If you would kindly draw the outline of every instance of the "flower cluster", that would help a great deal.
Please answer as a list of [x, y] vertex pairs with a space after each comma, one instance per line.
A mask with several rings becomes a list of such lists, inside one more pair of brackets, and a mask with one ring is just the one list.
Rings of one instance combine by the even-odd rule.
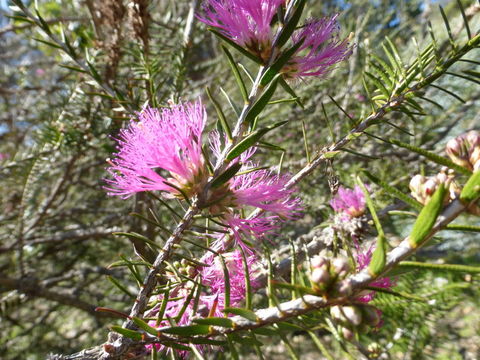
[[431, 198], [440, 185], [443, 184], [450, 190], [445, 194], [444, 204], [448, 203], [459, 195], [460, 190], [453, 180], [454, 176], [453, 171], [445, 167], [443, 167], [439, 173], [433, 176], [428, 177], [418, 174], [412, 178], [409, 185], [412, 195], [416, 200], [425, 205]]
[[[300, 200], [294, 196], [295, 189], [285, 187], [288, 177], [275, 174], [267, 170], [254, 170], [258, 165], [249, 160], [255, 149], [246, 152], [237, 160], [231, 163], [233, 167], [238, 160], [243, 164], [240, 173], [222, 185], [204, 193], [205, 186], [211, 177], [202, 149], [203, 143], [202, 138], [207, 116], [201, 101], [161, 110], [151, 108], [147, 108], [138, 114], [138, 121], [132, 120], [128, 128], [121, 131], [118, 141], [118, 151], [114, 159], [109, 161], [111, 166], [108, 170], [113, 177], [108, 182], [109, 195], [118, 195], [125, 198], [142, 191], [161, 191], [165, 196], [183, 199], [202, 198], [200, 206], [209, 211], [210, 214], [218, 214], [219, 220], [230, 228], [231, 234], [227, 237], [222, 234], [216, 234], [217, 240], [214, 245], [216, 249], [225, 249], [231, 245], [229, 239], [251, 252], [250, 247], [245, 243], [254, 241], [278, 227], [278, 221], [297, 217], [301, 210]], [[221, 153], [220, 135], [215, 132], [210, 135], [210, 147], [213, 154], [218, 159]], [[266, 211], [264, 215], [253, 218], [245, 218], [241, 213], [247, 208], [259, 208]]]
[[344, 214], [351, 218], [359, 217], [364, 214], [366, 202], [364, 194], [361, 188], [357, 185], [354, 189], [349, 189], [342, 186], [339, 187], [337, 194], [330, 202], [330, 206], [331, 205], [335, 212]]
[[121, 130], [118, 145], [119, 150], [114, 159], [110, 161], [111, 167], [108, 169], [114, 180], [105, 180], [110, 184], [109, 195], [119, 195], [125, 198], [137, 192], [158, 190], [163, 191], [174, 197], [180, 197], [184, 194], [188, 196], [194, 195], [208, 175], [205, 171], [205, 165], [202, 153], [202, 135], [206, 122], [206, 111], [200, 102], [176, 106], [169, 109], [162, 109], [146, 108], [138, 114], [138, 121], [132, 120], [128, 128]]
[[203, 4], [203, 8], [205, 15], [198, 18], [207, 25], [217, 28], [222, 34], [260, 58], [264, 60], [268, 60], [271, 50], [273, 39], [273, 35], [271, 24], [273, 18], [277, 12], [278, 7], [284, 4], [286, 0], [206, 0]]
[[[203, 7], [204, 15], [200, 15], [199, 19], [206, 24], [218, 29], [221, 34], [247, 50], [264, 63], [271, 61], [271, 56], [281, 56], [273, 51], [274, 42], [278, 31], [272, 24], [279, 8], [285, 6], [285, 0], [205, 0]], [[294, 32], [291, 39], [293, 44], [298, 44], [303, 41], [290, 59], [281, 71], [286, 79], [294, 79], [311, 76], [324, 76], [331, 70], [332, 66], [346, 59], [353, 51], [347, 39], [340, 40], [338, 36], [339, 28], [336, 15], [320, 19], [309, 19], [304, 25]]]
[[472, 171], [476, 171], [480, 170], [480, 132], [473, 130], [468, 132], [450, 140], [446, 146], [446, 152], [453, 162]]

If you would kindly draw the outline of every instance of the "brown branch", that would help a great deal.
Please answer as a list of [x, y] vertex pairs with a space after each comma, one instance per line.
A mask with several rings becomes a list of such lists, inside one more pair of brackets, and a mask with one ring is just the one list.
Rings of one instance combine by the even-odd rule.
[[80, 309], [99, 319], [104, 318], [113, 318], [112, 314], [104, 312], [96, 312], [95, 310], [97, 306], [93, 305], [73, 296], [56, 291], [52, 291], [40, 285], [37, 281], [30, 279], [13, 279], [2, 276], [0, 279], [0, 287], [1, 291], [9, 291], [16, 290], [26, 295], [38, 297], [46, 299], [68, 306]]
[[[24, 23], [26, 24], [18, 25], [10, 24], [0, 29], [0, 36], [1, 36], [9, 32], [24, 30], [37, 25], [33, 23]], [[48, 25], [53, 24], [61, 22], [63, 23], [66, 22], [70, 22], [79, 21], [84, 22], [88, 21], [88, 18], [84, 17], [64, 17], [62, 18], [58, 18], [46, 20], [45, 21]]]

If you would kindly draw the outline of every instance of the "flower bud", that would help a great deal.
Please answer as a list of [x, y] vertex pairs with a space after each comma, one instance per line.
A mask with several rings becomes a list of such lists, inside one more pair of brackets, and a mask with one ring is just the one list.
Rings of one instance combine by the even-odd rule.
[[371, 343], [367, 346], [367, 351], [369, 352], [370, 358], [377, 358], [381, 355], [382, 349], [379, 343], [375, 342]]
[[341, 310], [341, 306], [335, 305], [330, 308], [330, 314], [333, 320], [337, 322], [340, 322], [344, 321], [343, 315]]
[[337, 322], [343, 324], [351, 325], [355, 327], [360, 325], [362, 322], [362, 312], [358, 307], [354, 306], [334, 306], [330, 308], [330, 313], [333, 319]]
[[477, 146], [473, 151], [469, 159], [473, 167], [473, 171], [475, 172], [479, 170], [480, 170], [480, 146]]
[[437, 175], [428, 177], [420, 175], [415, 175], [411, 180], [409, 185], [412, 195], [416, 200], [425, 205], [431, 198], [441, 183], [444, 184], [449, 190], [446, 195], [443, 203], [446, 204], [455, 198], [456, 198], [460, 191], [457, 185], [453, 182], [454, 172], [446, 167], [443, 167]]
[[473, 130], [459, 136], [449, 141], [446, 146], [446, 152], [452, 161], [458, 165], [466, 168], [470, 170], [478, 169], [480, 166], [478, 162], [480, 151], [480, 132]]
[[317, 255], [311, 259], [311, 266], [314, 268], [320, 268], [325, 265], [328, 266], [329, 264], [329, 260], [323, 256]]
[[329, 273], [326, 269], [322, 268], [315, 268], [312, 272], [311, 276], [311, 280], [314, 284], [321, 285], [328, 285], [331, 279], [331, 277]]
[[339, 282], [335, 284], [333, 294], [334, 292], [335, 296], [342, 297], [347, 297], [351, 295], [353, 291], [352, 286], [351, 280], [347, 279], [344, 280]]
[[338, 257], [333, 260], [332, 265], [334, 272], [340, 276], [344, 276], [350, 272], [351, 271], [351, 267], [347, 259], [342, 257]]
[[362, 322], [362, 311], [356, 306], [344, 306], [342, 309], [343, 314], [346, 320], [354, 326], [359, 326]]
[[354, 337], [354, 332], [351, 330], [345, 327], [341, 327], [340, 331], [345, 340], [349, 341], [353, 339]]

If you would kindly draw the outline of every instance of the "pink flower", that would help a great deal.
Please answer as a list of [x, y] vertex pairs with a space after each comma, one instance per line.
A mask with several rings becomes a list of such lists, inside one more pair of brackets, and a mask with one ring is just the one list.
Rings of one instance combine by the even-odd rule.
[[[279, 222], [288, 219], [299, 218], [302, 210], [301, 200], [294, 195], [296, 189], [286, 189], [285, 186], [288, 180], [288, 176], [279, 176], [267, 170], [257, 170], [234, 177], [228, 184], [230, 194], [224, 197], [223, 202], [228, 208], [225, 215], [223, 216], [223, 220], [230, 228], [234, 242], [250, 253], [252, 244], [248, 244], [246, 241], [252, 242], [257, 241], [269, 233], [278, 228]], [[240, 209], [246, 209], [247, 207], [265, 209], [265, 213], [253, 218], [245, 218], [231, 210]], [[226, 244], [227, 239], [223, 236], [214, 243], [215, 247], [223, 249]], [[245, 169], [255, 167], [255, 164], [248, 164]]]
[[300, 199], [294, 196], [295, 189], [285, 189], [285, 186], [289, 179], [287, 176], [278, 176], [267, 170], [260, 170], [236, 176], [233, 180], [230, 187], [233, 193], [234, 201], [239, 205], [256, 207], [275, 214], [284, 219], [291, 219], [297, 217], [302, 209], [300, 205]]
[[205, 16], [199, 16], [200, 21], [208, 25], [219, 29], [222, 34], [244, 48], [266, 61], [270, 55], [273, 38], [273, 34], [271, 26], [272, 19], [277, 12], [278, 7], [283, 4], [286, 0], [205, 0], [203, 7]]
[[[224, 269], [220, 259], [216, 256], [209, 254], [207, 258], [202, 261], [210, 266], [202, 268], [201, 274], [202, 282], [211, 295], [201, 298], [208, 304], [207, 308], [211, 309], [214, 301], [218, 302], [216, 306], [219, 313], [217, 316], [223, 316], [222, 310], [224, 309], [225, 291], [226, 280], [224, 274]], [[230, 296], [230, 306], [236, 307], [246, 298], [246, 279], [242, 255], [240, 249], [235, 251], [223, 254], [222, 255], [229, 274]], [[253, 254], [246, 257], [246, 263], [249, 274], [250, 284], [253, 289], [259, 285], [255, 278], [254, 265], [258, 260]]]
[[111, 162], [111, 166], [108, 170], [114, 179], [106, 181], [110, 184], [109, 195], [119, 195], [126, 198], [137, 192], [158, 190], [167, 192], [172, 196], [180, 196], [180, 192], [175, 188], [180, 188], [188, 195], [194, 193], [198, 184], [204, 176], [204, 161], [201, 149], [202, 145], [201, 138], [206, 120], [206, 114], [203, 105], [199, 102], [175, 106], [169, 109], [162, 109], [146, 108], [138, 114], [139, 121], [132, 120], [128, 128], [121, 131], [118, 141], [118, 152]]
[[352, 49], [347, 39], [341, 40], [338, 38], [339, 26], [337, 20], [338, 15], [321, 19], [310, 19], [302, 29], [295, 32], [292, 37], [292, 42], [297, 43], [303, 40], [302, 44], [299, 48], [296, 53], [289, 61], [282, 71], [287, 78], [300, 78], [308, 76], [317, 76], [322, 77], [328, 74], [332, 70], [334, 65], [348, 58], [352, 54]]
[[352, 218], [361, 216], [365, 211], [365, 206], [366, 202], [364, 194], [360, 187], [357, 185], [354, 189], [350, 189], [340, 186], [337, 195], [329, 202], [335, 212], [339, 213], [343, 213], [347, 215]]
[[[177, 319], [177, 325], [189, 325], [194, 317], [205, 317], [209, 316], [224, 317], [223, 309], [225, 308], [225, 288], [226, 280], [223, 267], [221, 262], [217, 255], [209, 254], [202, 259], [202, 262], [208, 265], [198, 270], [198, 275], [197, 279], [202, 282], [202, 292], [199, 297], [196, 312], [194, 308], [195, 300], [189, 297], [189, 293], [193, 290], [184, 284], [180, 285], [170, 296], [173, 300], [168, 301], [163, 318]], [[246, 279], [242, 254], [238, 249], [232, 252], [222, 254], [229, 276], [230, 294], [230, 306], [236, 307], [246, 298]], [[257, 258], [252, 255], [246, 257], [246, 266], [249, 272], [250, 284], [253, 290], [259, 285], [255, 278], [255, 263], [257, 263]], [[149, 322], [150, 326], [157, 328], [161, 331], [162, 328], [171, 326], [167, 320], [162, 320], [158, 323], [154, 320]], [[145, 345], [150, 350], [154, 345], [158, 351], [164, 350], [165, 346], [160, 343]], [[188, 352], [184, 351], [176, 352], [183, 358], [187, 357]], [[198, 351], [204, 352], [206, 348], [201, 346], [197, 346]], [[185, 306], [185, 311], [178, 320], [178, 316]], [[184, 302], [190, 298], [190, 301], [186, 307]], [[164, 300], [161, 295], [159, 300]]]
[[[362, 251], [358, 245], [357, 247], [356, 254], [357, 266], [357, 270], [359, 271], [364, 269], [370, 264], [375, 246], [371, 245], [366, 251]], [[370, 286], [387, 289], [389, 289], [394, 286], [393, 281], [387, 277], [379, 278], [372, 282]], [[358, 299], [359, 301], [367, 303], [374, 299], [375, 294], [374, 290], [361, 295]]]
[[0, 153], [0, 161], [6, 160], [9, 156], [8, 154], [4, 153]]

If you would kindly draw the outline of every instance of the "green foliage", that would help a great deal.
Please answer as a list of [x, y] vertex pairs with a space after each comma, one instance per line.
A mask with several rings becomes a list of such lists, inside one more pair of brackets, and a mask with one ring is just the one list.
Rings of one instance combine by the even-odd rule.
[[[47, 353], [66, 353], [97, 345], [105, 339], [108, 329], [135, 340], [158, 335], [145, 318], [134, 318], [138, 331], [111, 324], [112, 320], [84, 309], [79, 302], [111, 308], [110, 315], [127, 312], [152, 263], [189, 204], [141, 194], [126, 200], [105, 196], [105, 160], [115, 151], [112, 139], [131, 117], [146, 104], [158, 107], [168, 106], [169, 101], [187, 101], [201, 96], [208, 107], [210, 127], [216, 116], [223, 132], [231, 139], [231, 127], [247, 99], [260, 60], [215, 31], [207, 32], [197, 22], [187, 45], [183, 38], [190, 1], [150, 1], [146, 40], [133, 30], [132, 20], [111, 2], [94, 2], [93, 9], [72, 1], [38, 1], [31, 3], [16, 1], [9, 24], [0, 17], [0, 40], [3, 53], [0, 98], [0, 152], [9, 156], [0, 162], [0, 206], [0, 269], [5, 280], [20, 280], [25, 285], [15, 288], [0, 280], [0, 312], [2, 324], [0, 352], [7, 359], [44, 358]], [[273, 240], [273, 247], [268, 241], [270, 266], [267, 291], [254, 289], [252, 279], [246, 278], [246, 301], [242, 306], [224, 309], [225, 314], [259, 322], [255, 309], [270, 307], [280, 309], [281, 303], [312, 294], [308, 263], [297, 257], [306, 246], [303, 235], [319, 224], [328, 227], [329, 202], [337, 184], [354, 185], [351, 175], [365, 171], [372, 184], [368, 205], [379, 235], [374, 273], [382, 272], [386, 254], [385, 243], [407, 236], [412, 224], [417, 246], [431, 229], [440, 206], [438, 201], [414, 222], [415, 213], [385, 213], [381, 209], [399, 199], [413, 210], [420, 210], [420, 204], [408, 196], [408, 180], [415, 171], [431, 174], [444, 164], [467, 176], [469, 171], [451, 163], [441, 152], [445, 141], [469, 128], [478, 128], [479, 87], [478, 36], [478, 14], [470, 1], [443, 3], [439, 10], [423, 1], [387, 1], [367, 2], [354, 0], [341, 10], [342, 36], [352, 31], [356, 45], [353, 56], [322, 81], [287, 82], [277, 74], [296, 49], [284, 44], [303, 17], [338, 12], [339, 2], [297, 2], [292, 20], [284, 26], [277, 44], [287, 49], [259, 82], [265, 88], [245, 114], [252, 133], [231, 148], [227, 158], [233, 160], [253, 145], [260, 147], [256, 155], [261, 167], [279, 164], [278, 171], [293, 174], [315, 161], [323, 148], [326, 167], [297, 184], [306, 208], [305, 218], [285, 224]], [[479, 285], [474, 275], [478, 269], [478, 222], [464, 215], [457, 225], [450, 225], [410, 262], [399, 267], [392, 292], [378, 290], [373, 303], [383, 311], [384, 327], [356, 338], [360, 343], [378, 342], [393, 359], [452, 359], [464, 348], [475, 348], [467, 339], [477, 336]], [[164, 345], [203, 357], [192, 344], [224, 345], [217, 358], [303, 358], [321, 352], [326, 359], [359, 358], [365, 349], [347, 341], [326, 310], [313, 311], [258, 328], [208, 339], [212, 327], [232, 329], [231, 319], [207, 316], [186, 327], [177, 325], [178, 319], [164, 319], [168, 299], [175, 299], [175, 284], [182, 283], [193, 285], [187, 297], [196, 307], [201, 287], [172, 261], [167, 281], [158, 286], [148, 308], [159, 305], [156, 321], [170, 321], [165, 333], [175, 338]], [[175, 251], [175, 261], [204, 266], [195, 255], [212, 250], [206, 233], [225, 229], [218, 217], [199, 215]], [[468, 203], [476, 199], [478, 179], [473, 175], [461, 195]], [[211, 183], [213, 188], [221, 186], [240, 170], [235, 164], [224, 171]], [[275, 265], [285, 258], [291, 258], [290, 270], [277, 280]], [[55, 297], [46, 292], [24, 290], [29, 283], [67, 297]], [[226, 306], [230, 299], [228, 267], [224, 265]], [[94, 15], [104, 6], [116, 15], [111, 18], [105, 10], [103, 21]], [[228, 104], [216, 91], [204, 93], [205, 84], [225, 95]], [[327, 146], [342, 140], [346, 146], [332, 150]], [[374, 239], [372, 227], [364, 236]], [[1, 30], [12, 25], [16, 32]], [[140, 259], [133, 257], [132, 246]]]

